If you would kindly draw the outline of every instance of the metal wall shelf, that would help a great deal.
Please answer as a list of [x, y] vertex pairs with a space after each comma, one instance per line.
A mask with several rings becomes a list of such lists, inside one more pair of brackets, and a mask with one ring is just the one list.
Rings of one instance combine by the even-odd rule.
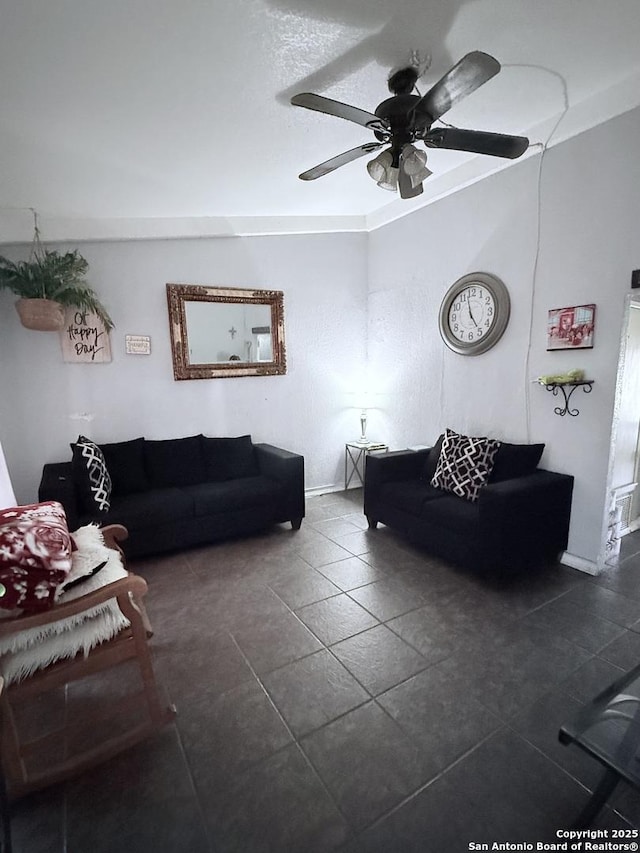
[[570, 399], [576, 388], [581, 387], [583, 388], [584, 393], [590, 393], [595, 380], [578, 380], [569, 382], [551, 382], [543, 386], [555, 396], [561, 393], [564, 398], [565, 406], [558, 406], [554, 408], [554, 413], [560, 416], [564, 416], [568, 414], [573, 417], [579, 415], [579, 409], [570, 409], [569, 404]]

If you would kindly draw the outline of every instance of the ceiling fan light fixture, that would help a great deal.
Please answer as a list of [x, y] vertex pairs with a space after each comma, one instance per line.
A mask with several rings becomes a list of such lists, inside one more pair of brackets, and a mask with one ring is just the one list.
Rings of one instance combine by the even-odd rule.
[[402, 167], [405, 173], [411, 180], [411, 184], [414, 189], [433, 173], [426, 167], [427, 159], [427, 154], [409, 143], [403, 148]]
[[384, 179], [388, 169], [392, 167], [392, 156], [390, 151], [388, 148], [367, 163], [367, 170], [371, 178], [377, 182]]
[[397, 192], [398, 188], [399, 170], [398, 168], [390, 167], [387, 171], [385, 178], [382, 180], [377, 182], [377, 185], [383, 189], [393, 192]]
[[367, 164], [367, 170], [371, 178], [382, 188], [393, 192], [397, 191], [399, 169], [393, 166], [393, 157], [390, 149], [386, 149]]

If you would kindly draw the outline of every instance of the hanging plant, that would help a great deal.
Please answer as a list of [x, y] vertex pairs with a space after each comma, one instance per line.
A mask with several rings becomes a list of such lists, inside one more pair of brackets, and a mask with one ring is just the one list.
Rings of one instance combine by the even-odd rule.
[[[63, 327], [63, 307], [72, 306], [92, 312], [99, 317], [108, 331], [114, 327], [112, 319], [85, 278], [89, 263], [75, 250], [63, 253], [53, 250], [43, 250], [40, 244], [37, 221], [30, 260], [14, 262], [0, 255], [0, 289], [8, 289], [20, 297], [17, 307], [24, 323], [23, 314], [42, 315], [45, 309], [60, 317], [58, 326], [53, 318], [50, 325], [33, 325], [27, 327], [53, 329]], [[42, 302], [48, 301], [57, 304], [57, 308], [38, 304], [35, 300]], [[20, 304], [21, 300], [27, 300], [28, 304]]]

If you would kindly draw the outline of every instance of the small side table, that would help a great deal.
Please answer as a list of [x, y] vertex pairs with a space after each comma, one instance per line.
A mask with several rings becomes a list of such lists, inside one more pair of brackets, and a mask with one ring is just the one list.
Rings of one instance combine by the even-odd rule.
[[356, 441], [345, 443], [345, 489], [346, 491], [355, 474], [361, 485], [364, 485], [365, 461], [367, 454], [377, 451], [381, 451], [388, 452], [389, 448], [385, 443], [371, 441], [367, 443], [363, 443]]

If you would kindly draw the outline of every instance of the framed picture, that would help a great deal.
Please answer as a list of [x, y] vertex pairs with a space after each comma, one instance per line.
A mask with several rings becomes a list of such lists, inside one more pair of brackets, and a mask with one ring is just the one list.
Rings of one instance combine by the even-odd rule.
[[550, 310], [548, 314], [547, 335], [547, 351], [553, 350], [566, 349], [592, 348], [594, 344], [595, 312], [595, 304], [582, 305]]

